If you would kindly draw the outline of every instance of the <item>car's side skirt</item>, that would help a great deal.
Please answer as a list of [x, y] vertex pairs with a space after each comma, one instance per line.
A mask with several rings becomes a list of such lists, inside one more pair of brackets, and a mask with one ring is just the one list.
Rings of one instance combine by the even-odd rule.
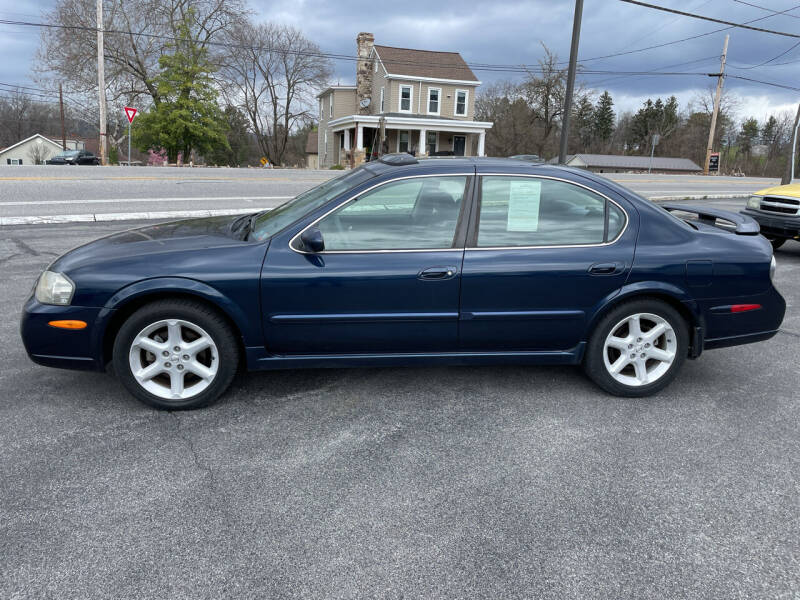
[[247, 361], [249, 370], [259, 370], [305, 368], [338, 368], [376, 366], [424, 366], [447, 365], [552, 364], [579, 364], [583, 358], [586, 342], [581, 342], [574, 348], [562, 351], [467, 352], [421, 353], [359, 354], [303, 355], [279, 356], [265, 354], [263, 348], [247, 347]]

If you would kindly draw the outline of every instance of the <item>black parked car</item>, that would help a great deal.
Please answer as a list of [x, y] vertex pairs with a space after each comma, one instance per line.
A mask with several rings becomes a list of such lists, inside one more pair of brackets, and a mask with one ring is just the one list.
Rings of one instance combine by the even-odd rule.
[[61, 165], [65, 164], [74, 165], [100, 165], [100, 158], [88, 151], [84, 150], [65, 150], [46, 161], [46, 164], [55, 165]]

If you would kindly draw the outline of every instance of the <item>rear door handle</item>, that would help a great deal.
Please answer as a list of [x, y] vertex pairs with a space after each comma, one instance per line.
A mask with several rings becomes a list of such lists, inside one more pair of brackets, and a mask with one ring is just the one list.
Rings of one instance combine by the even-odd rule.
[[445, 280], [453, 278], [457, 273], [456, 267], [430, 267], [420, 272], [417, 278], [424, 280]]
[[622, 271], [623, 266], [619, 263], [597, 263], [592, 265], [589, 269], [589, 273], [596, 275], [609, 275], [616, 274]]

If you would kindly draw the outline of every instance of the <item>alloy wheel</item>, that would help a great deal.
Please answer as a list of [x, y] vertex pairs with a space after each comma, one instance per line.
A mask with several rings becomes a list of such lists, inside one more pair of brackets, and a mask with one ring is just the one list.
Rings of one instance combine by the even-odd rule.
[[219, 367], [219, 357], [217, 347], [211, 336], [200, 327], [186, 320], [174, 319], [166, 319], [152, 323], [140, 331], [134, 338], [129, 351], [129, 362], [132, 375], [141, 387], [158, 397], [169, 400], [186, 400], [198, 395], [214, 381]]
[[629, 316], [617, 323], [611, 330], [605, 340], [603, 351], [604, 365], [610, 375], [618, 382], [628, 386], [642, 386], [654, 383], [668, 372], [676, 357], [677, 343], [675, 332], [670, 324], [661, 316], [650, 313], [638, 313]]

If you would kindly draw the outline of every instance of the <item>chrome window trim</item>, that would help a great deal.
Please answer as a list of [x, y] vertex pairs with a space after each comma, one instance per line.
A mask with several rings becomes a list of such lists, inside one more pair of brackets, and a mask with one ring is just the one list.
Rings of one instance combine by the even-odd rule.
[[[492, 246], [488, 247], [468, 246], [464, 250], [476, 250], [480, 251], [501, 250], [524, 250], [543, 249], [576, 248], [602, 247], [614, 244], [623, 236], [627, 229], [630, 222], [630, 218], [624, 207], [607, 195], [586, 185], [562, 178], [553, 176], [517, 173], [478, 173], [477, 177], [481, 178], [485, 176], [498, 177], [523, 177], [559, 181], [581, 187], [605, 199], [618, 207], [625, 216], [625, 224], [616, 237], [612, 240], [600, 243], [582, 244], [545, 245], [523, 246]], [[480, 211], [478, 211], [478, 219], [480, 216]], [[480, 226], [480, 222], [478, 222], [478, 231]]]
[[[392, 179], [376, 184], [351, 197], [322, 215], [301, 230], [291, 238], [288, 245], [291, 250], [299, 254], [308, 255], [343, 254], [373, 254], [396, 253], [425, 252], [463, 252], [465, 248], [459, 248], [405, 249], [370, 250], [325, 250], [316, 253], [304, 251], [294, 247], [294, 242], [307, 230], [332, 213], [344, 207], [361, 196], [379, 187], [402, 180], [435, 177], [475, 177], [474, 171], [466, 173], [444, 173], [411, 175]], [[470, 200], [467, 198], [462, 198], [462, 202]], [[456, 223], [456, 230], [459, 224]]]

